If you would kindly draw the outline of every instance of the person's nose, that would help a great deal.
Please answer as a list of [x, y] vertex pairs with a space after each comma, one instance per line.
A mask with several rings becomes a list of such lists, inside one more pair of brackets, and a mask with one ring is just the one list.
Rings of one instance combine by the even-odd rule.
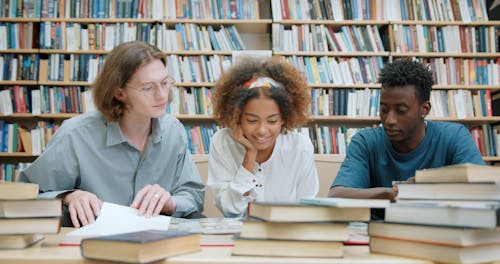
[[389, 111], [386, 115], [384, 122], [387, 125], [392, 125], [397, 123], [397, 117], [395, 113], [393, 112], [395, 111]]

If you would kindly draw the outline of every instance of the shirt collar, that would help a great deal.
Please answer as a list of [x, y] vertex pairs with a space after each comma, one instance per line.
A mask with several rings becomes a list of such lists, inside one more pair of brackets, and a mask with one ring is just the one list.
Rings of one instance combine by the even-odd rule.
[[[109, 122], [108, 124], [107, 122], [106, 142], [107, 146], [110, 146], [120, 144], [127, 141], [126, 140], [126, 139], [122, 133], [118, 122]], [[152, 138], [154, 143], [157, 143], [161, 141], [162, 137], [162, 132], [164, 128], [164, 124], [162, 124], [158, 118], [153, 118], [152, 121]]]

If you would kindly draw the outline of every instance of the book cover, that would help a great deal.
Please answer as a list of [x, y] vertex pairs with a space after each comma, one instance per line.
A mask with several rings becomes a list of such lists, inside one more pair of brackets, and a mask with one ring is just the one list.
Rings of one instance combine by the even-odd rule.
[[131, 263], [147, 263], [160, 260], [172, 256], [200, 250], [200, 234], [185, 232], [177, 232], [157, 230], [145, 230], [143, 231], [135, 232], [89, 238], [82, 240], [81, 247], [81, 253], [84, 258], [103, 260], [116, 261]]
[[368, 227], [369, 235], [372, 237], [377, 237], [391, 239], [395, 239], [412, 241], [446, 246], [461, 247], [500, 244], [500, 228], [492, 229], [457, 227], [430, 226], [426, 225], [419, 225], [403, 224], [380, 222], [370, 222]]
[[21, 249], [26, 248], [36, 243], [44, 238], [44, 236], [40, 234], [17, 234], [13, 235], [1, 235], [0, 238], [0, 249]]
[[400, 223], [451, 226], [461, 227], [482, 228], [497, 228], [500, 217], [500, 212], [498, 204], [484, 203], [478, 203], [452, 204], [444, 202], [430, 202], [412, 203], [395, 203], [385, 209], [385, 221], [389, 222]]
[[0, 181], [0, 200], [5, 200], [28, 199], [33, 199], [37, 198], [39, 190], [39, 184], [14, 182]]
[[240, 234], [240, 238], [259, 239], [295, 240], [306, 241], [344, 241], [349, 239], [349, 229], [347, 223], [321, 222], [269, 222], [250, 217], [243, 220], [242, 230]]
[[62, 212], [62, 203], [60, 199], [34, 199], [32, 200], [0, 200], [0, 217], [5, 218], [19, 218], [42, 217], [57, 217], [61, 216]]
[[301, 198], [300, 203], [306, 205], [310, 205], [331, 206], [335, 207], [356, 208], [385, 208], [390, 204], [390, 200], [382, 199], [360, 199], [346, 198], [324, 197], [312, 197], [310, 198]]
[[282, 240], [260, 239], [250, 239], [236, 238], [234, 241], [235, 244], [232, 253], [234, 255], [258, 256], [289, 257], [293, 257], [330, 258], [336, 258], [343, 257], [343, 243], [335, 241], [304, 241]]
[[303, 222], [312, 221], [316, 222], [327, 221], [368, 221], [370, 218], [370, 208], [346, 208], [326, 206], [308, 205], [284, 203], [254, 203], [249, 204], [248, 216], [259, 218], [267, 221], [286, 222]]
[[500, 167], [472, 164], [466, 163], [464, 164], [454, 165], [436, 168], [425, 169], [421, 170], [417, 170], [415, 174], [415, 181], [418, 182], [479, 182], [500, 181]]

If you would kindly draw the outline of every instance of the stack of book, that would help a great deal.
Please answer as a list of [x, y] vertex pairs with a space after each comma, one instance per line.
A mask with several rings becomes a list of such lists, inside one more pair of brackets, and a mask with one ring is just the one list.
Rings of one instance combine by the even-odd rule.
[[15, 249], [27, 247], [43, 239], [43, 234], [54, 234], [59, 232], [60, 228], [60, 217], [62, 213], [61, 201], [58, 199], [36, 199], [38, 195], [38, 185], [36, 184], [9, 182], [0, 181], [0, 249]]
[[261, 256], [313, 257], [343, 257], [343, 242], [349, 239], [348, 221], [370, 221], [370, 204], [376, 203], [375, 207], [384, 207], [390, 202], [385, 200], [371, 200], [324, 198], [303, 198], [300, 204], [254, 203], [249, 204], [248, 217], [243, 220], [242, 232], [234, 240], [233, 255]]
[[500, 260], [500, 167], [461, 164], [452, 166], [416, 171], [415, 183], [402, 183], [398, 185], [399, 193], [397, 202], [386, 209], [384, 222], [373, 222], [369, 223], [370, 247], [372, 252], [382, 253], [427, 259], [440, 262], [467, 263], [486, 262]]

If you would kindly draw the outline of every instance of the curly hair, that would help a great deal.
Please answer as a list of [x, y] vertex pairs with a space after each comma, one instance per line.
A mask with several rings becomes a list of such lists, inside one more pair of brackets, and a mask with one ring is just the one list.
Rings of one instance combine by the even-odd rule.
[[406, 59], [398, 59], [391, 63], [386, 64], [380, 73], [378, 82], [381, 83], [382, 89], [392, 88], [398, 86], [414, 85], [420, 102], [421, 103], [429, 100], [431, 90], [434, 83], [432, 71], [422, 63]]
[[[121, 119], [125, 113], [130, 107], [126, 102], [122, 102], [115, 98], [114, 94], [117, 89], [124, 88], [128, 81], [138, 69], [156, 59], [161, 60], [164, 65], [166, 65], [165, 57], [157, 47], [141, 41], [132, 41], [123, 43], [115, 47], [107, 56], [102, 71], [97, 77], [92, 87], [92, 92], [95, 106], [103, 115], [107, 121], [117, 121]], [[172, 100], [172, 90], [169, 93], [169, 104]]]
[[[237, 126], [240, 122], [242, 111], [245, 106], [250, 100], [261, 96], [265, 96], [272, 99], [278, 104], [283, 122], [285, 131], [307, 123], [310, 112], [310, 104], [311, 100], [310, 89], [304, 75], [291, 65], [276, 58], [269, 59], [264, 61], [260, 59], [250, 58], [245, 58], [232, 66], [228, 71], [224, 72], [220, 79], [215, 83], [215, 89], [212, 100], [214, 108], [213, 113], [215, 119], [219, 124], [233, 128]], [[258, 87], [249, 89], [244, 86], [247, 81], [259, 77], [269, 77], [281, 84], [283, 88]]]

